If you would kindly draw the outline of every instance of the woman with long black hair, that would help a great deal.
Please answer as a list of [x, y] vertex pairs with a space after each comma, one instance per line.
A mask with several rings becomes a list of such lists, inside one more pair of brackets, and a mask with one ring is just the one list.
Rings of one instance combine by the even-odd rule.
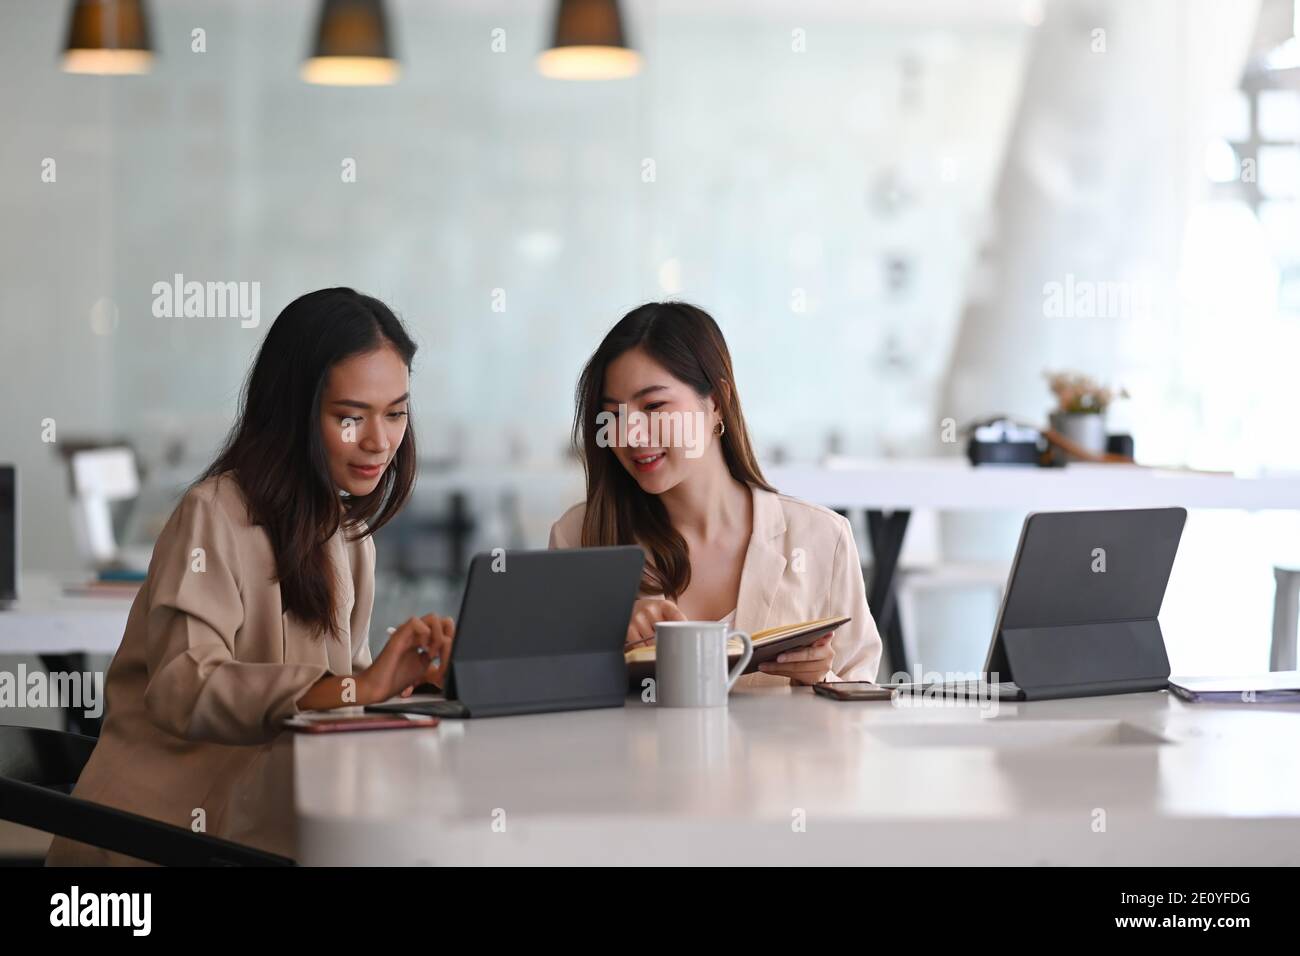
[[[866, 599], [858, 552], [849, 521], [828, 509], [781, 494], [765, 480], [753, 451], [738, 393], [730, 353], [718, 324], [703, 310], [683, 302], [646, 303], [625, 315], [605, 336], [582, 371], [577, 387], [573, 438], [585, 465], [587, 500], [569, 509], [552, 527], [550, 546], [560, 548], [639, 544], [647, 554], [642, 587], [625, 636], [628, 649], [653, 642], [659, 621], [720, 619], [743, 631], [847, 615], [851, 621], [805, 648], [785, 652], [742, 679], [738, 687], [806, 685], [825, 680], [875, 680], [881, 652], [881, 641]], [[699, 424], [695, 428], [625, 428], [622, 422], [637, 419]], [[607, 425], [619, 421], [617, 434]]]
[[[306, 709], [325, 709], [384, 700], [426, 680], [439, 685], [453, 636], [452, 621], [431, 615], [402, 623], [372, 663], [368, 641], [374, 593], [374, 532], [392, 518], [409, 498], [416, 475], [416, 447], [410, 424], [409, 373], [416, 347], [397, 317], [380, 301], [343, 287], [308, 293], [286, 307], [269, 330], [244, 388], [239, 416], [218, 458], [185, 494], [155, 544], [148, 572], [107, 675], [105, 717], [101, 737], [73, 792], [79, 797], [290, 856], [294, 854], [289, 781], [272, 779], [271, 751], [285, 719]], [[46, 861], [53, 864], [131, 863], [130, 858], [56, 838]]]

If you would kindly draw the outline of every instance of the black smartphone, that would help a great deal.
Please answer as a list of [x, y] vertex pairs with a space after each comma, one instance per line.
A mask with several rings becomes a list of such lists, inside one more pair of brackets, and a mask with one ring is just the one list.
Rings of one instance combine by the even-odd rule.
[[815, 692], [832, 699], [846, 701], [866, 701], [891, 700], [895, 693], [893, 689], [864, 681], [849, 681], [847, 682], [822, 682], [812, 685]]

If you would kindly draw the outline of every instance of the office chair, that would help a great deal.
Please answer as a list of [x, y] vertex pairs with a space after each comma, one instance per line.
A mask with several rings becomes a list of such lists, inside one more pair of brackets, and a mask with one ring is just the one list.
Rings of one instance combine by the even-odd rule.
[[294, 860], [70, 796], [71, 791], [96, 744], [95, 738], [65, 732], [17, 726], [0, 726], [0, 819], [149, 862], [169, 866], [294, 866]]

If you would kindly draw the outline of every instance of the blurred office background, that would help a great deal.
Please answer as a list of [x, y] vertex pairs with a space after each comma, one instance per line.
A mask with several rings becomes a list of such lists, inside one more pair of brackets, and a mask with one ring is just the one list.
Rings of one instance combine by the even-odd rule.
[[[464, 553], [487, 546], [544, 546], [550, 522], [582, 495], [581, 472], [567, 449], [576, 374], [602, 335], [626, 310], [648, 299], [685, 298], [714, 313], [728, 337], [755, 442], [766, 463], [961, 455], [941, 427], [1000, 413], [1043, 424], [1053, 402], [1042, 372], [1072, 368], [1128, 390], [1111, 412], [1111, 429], [1133, 435], [1138, 462], [1252, 473], [1300, 470], [1293, 381], [1300, 354], [1300, 43], [1293, 0], [708, 0], [624, 0], [620, 9], [641, 69], [623, 80], [559, 80], [540, 75], [537, 56], [549, 45], [556, 7], [550, 0], [390, 0], [382, 6], [400, 74], [391, 85], [340, 88], [303, 81], [321, 0], [160, 0], [146, 4], [155, 56], [142, 76], [81, 76], [59, 68], [73, 0], [0, 0], [0, 375], [8, 407], [0, 419], [0, 457], [20, 472], [23, 575], [89, 573], [71, 514], [67, 449], [121, 443], [134, 450], [142, 488], [114, 508], [117, 537], [136, 556], [228, 428], [246, 368], [279, 308], [306, 290], [343, 283], [385, 299], [407, 320], [419, 344], [412, 415], [426, 460], [415, 506], [383, 536], [375, 633], [412, 611], [453, 613]], [[1298, 522], [1286, 512], [1193, 514], [1166, 603], [1165, 631], [1176, 673], [1257, 672], [1267, 665], [1274, 565], [1296, 560]], [[928, 667], [970, 669], [982, 663], [998, 593], [981, 586], [925, 591], [916, 608], [917, 641]], [[1022, 515], [917, 515], [904, 554], [904, 566], [1010, 561]], [[155, 318], [155, 282], [260, 283], [260, 325], [229, 318]], [[1046, 290], [1054, 283], [1123, 290], [1120, 306], [1055, 315]]]

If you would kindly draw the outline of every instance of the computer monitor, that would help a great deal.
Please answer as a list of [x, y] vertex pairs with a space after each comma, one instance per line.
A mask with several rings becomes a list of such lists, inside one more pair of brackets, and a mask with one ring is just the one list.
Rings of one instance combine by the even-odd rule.
[[11, 465], [0, 465], [0, 602], [16, 601], [18, 586], [17, 580], [19, 564], [17, 481], [16, 468]]

